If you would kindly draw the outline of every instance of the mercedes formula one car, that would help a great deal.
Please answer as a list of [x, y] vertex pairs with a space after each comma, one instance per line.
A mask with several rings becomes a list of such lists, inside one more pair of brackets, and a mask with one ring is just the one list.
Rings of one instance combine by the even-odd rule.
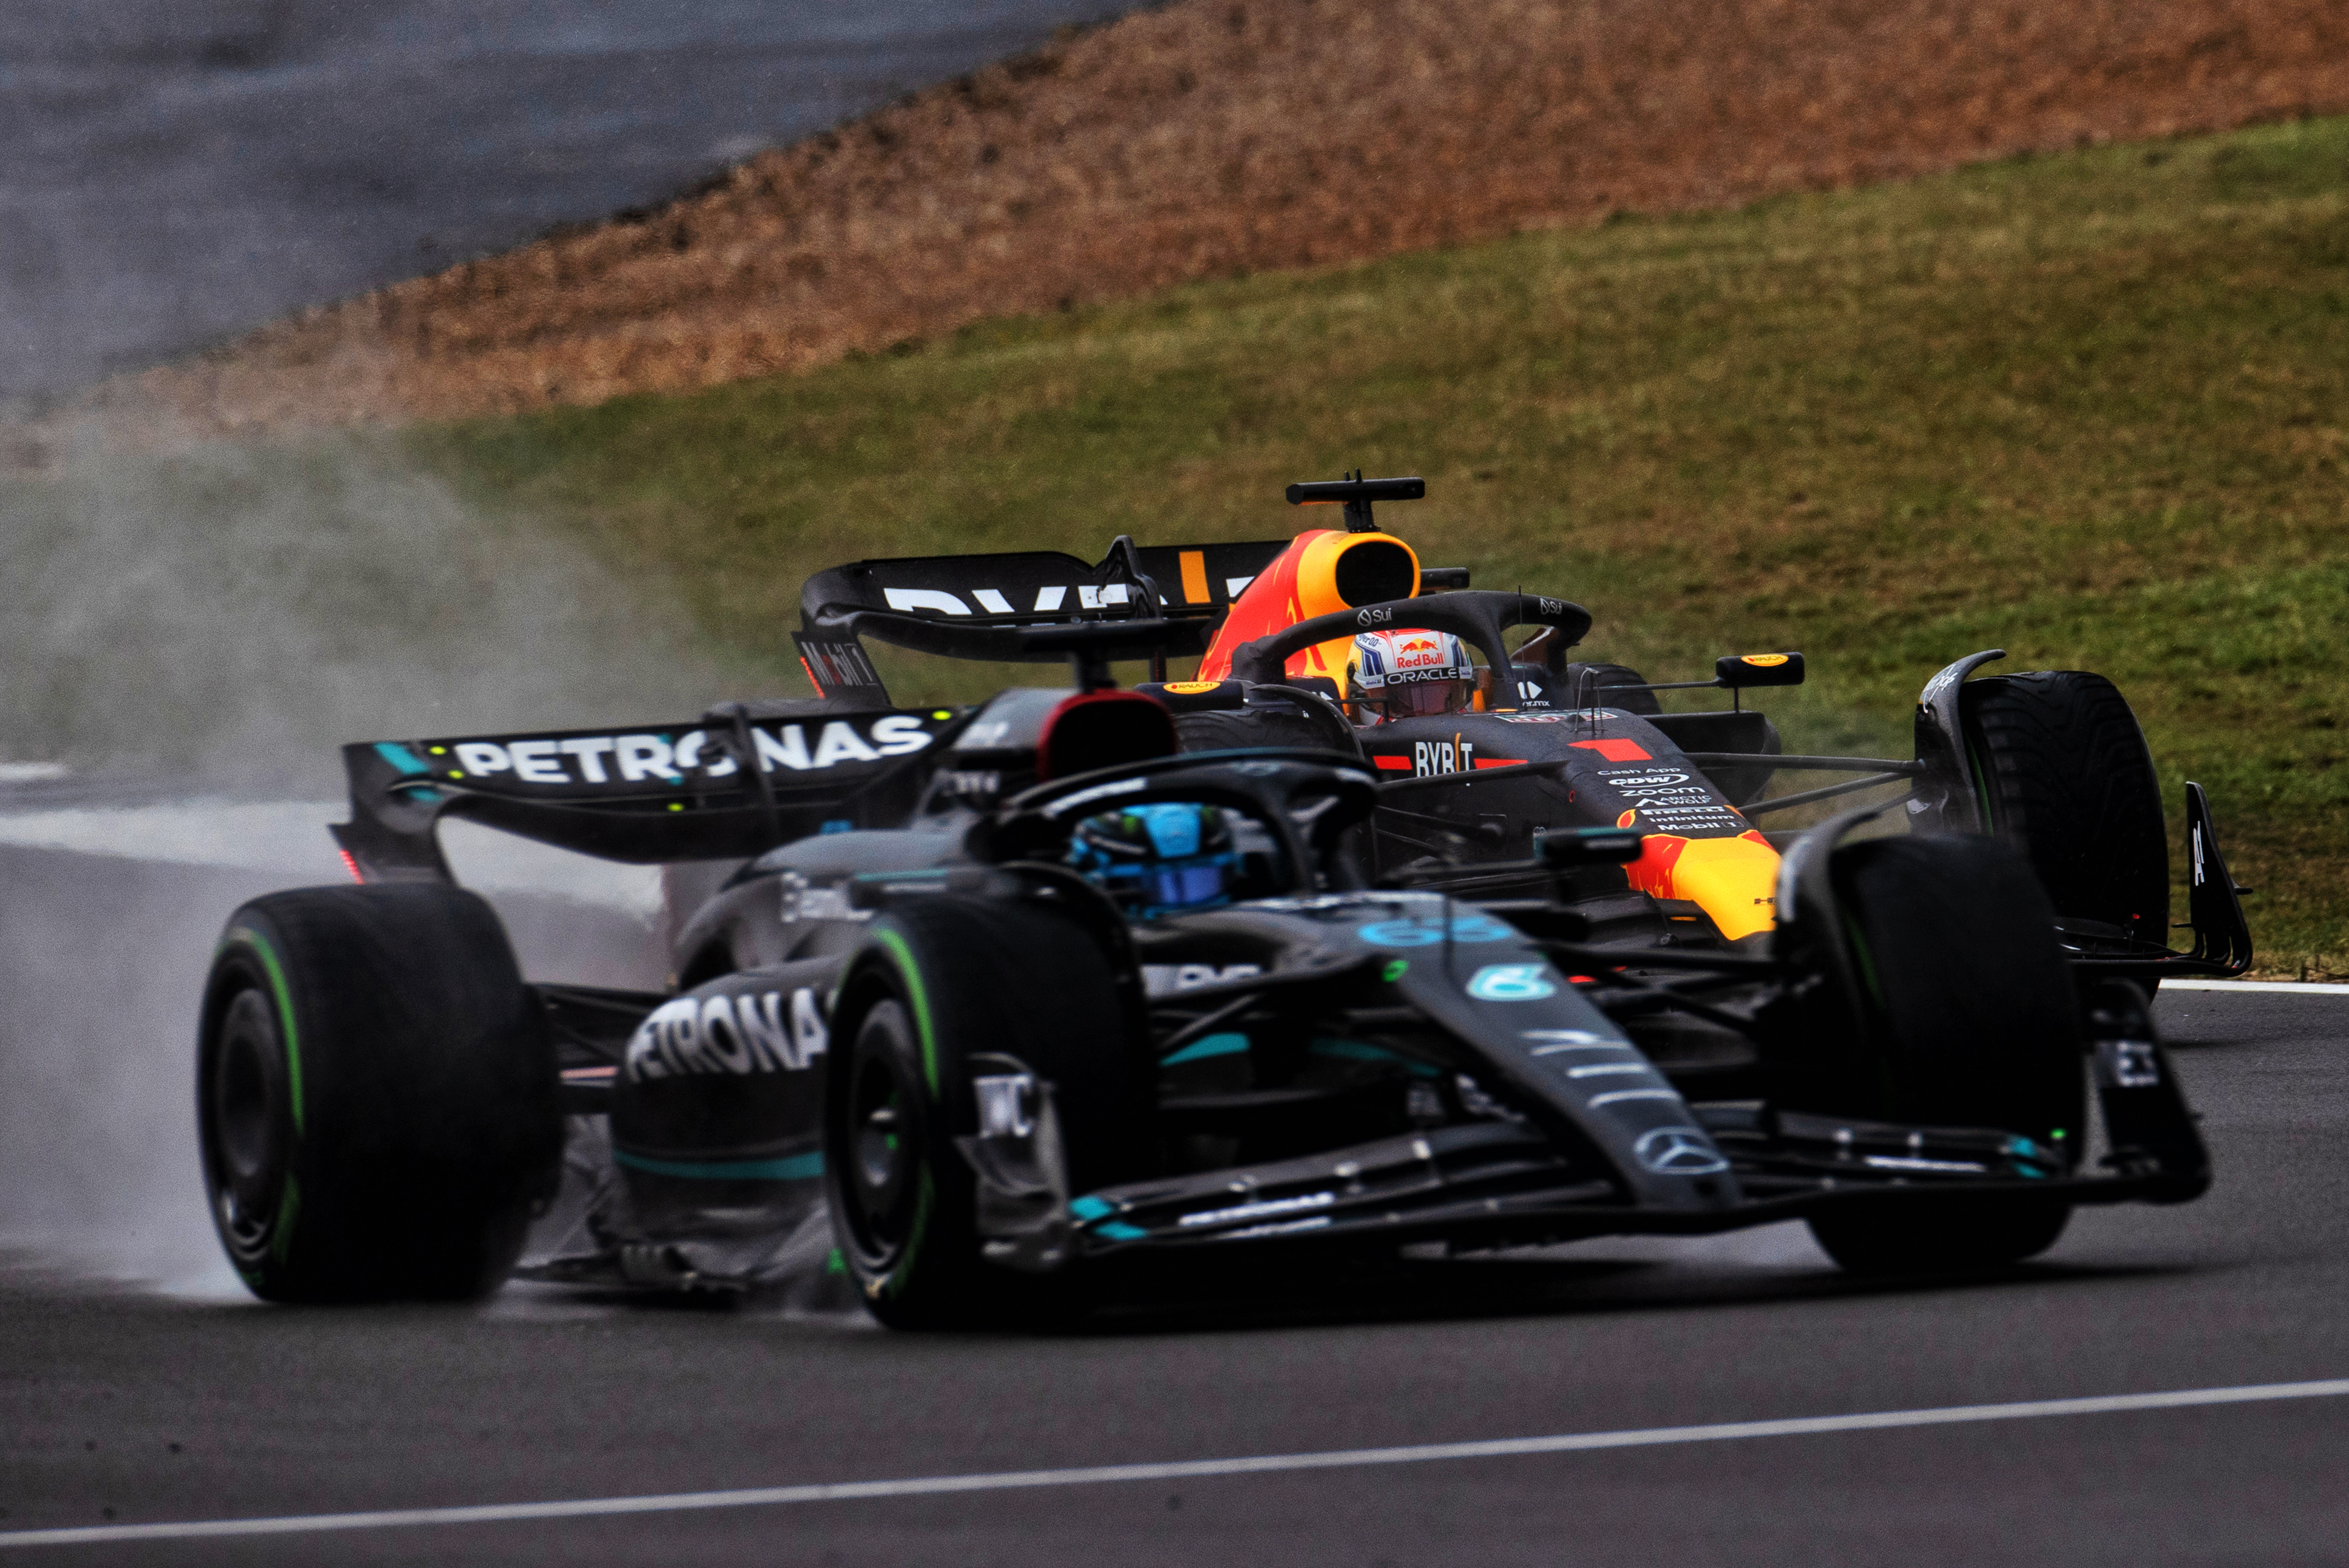
[[[1759, 713], [1666, 714], [1633, 671], [1567, 660], [1591, 618], [1567, 599], [1474, 591], [1371, 525], [1370, 503], [1413, 493], [1419, 482], [1353, 480], [1290, 493], [1349, 505], [1352, 526], [1269, 544], [1114, 549], [1100, 566], [1046, 554], [856, 563], [810, 580], [799, 643], [818, 701], [727, 704], [696, 722], [616, 731], [413, 739], [347, 747], [353, 816], [334, 830], [358, 886], [273, 893], [231, 917], [202, 1007], [198, 1098], [207, 1189], [223, 1246], [254, 1291], [276, 1301], [471, 1295], [507, 1279], [570, 1168], [579, 1220], [534, 1278], [685, 1289], [756, 1289], [822, 1241], [883, 1322], [910, 1326], [1023, 1319], [1113, 1289], [1126, 1263], [1320, 1249], [1381, 1256], [1412, 1242], [1476, 1251], [1620, 1233], [1702, 1234], [1798, 1217], [1850, 1268], [1984, 1267], [2043, 1251], [2078, 1205], [2196, 1197], [2208, 1162], [2148, 1014], [2143, 983], [2247, 964], [2250, 941], [2199, 789], [2189, 786], [2193, 950], [2166, 949], [2167, 861], [2136, 724], [2107, 683], [2065, 674], [1966, 681], [1979, 654], [1927, 684], [1913, 760], [1789, 756]], [[453, 884], [434, 835], [453, 815], [611, 860], [677, 866], [698, 897], [674, 932], [675, 986], [657, 994], [526, 981], [488, 905]], [[971, 709], [891, 704], [863, 639], [956, 657], [1070, 661], [1073, 689], [1015, 688]], [[1764, 808], [1876, 785], [1904, 792], [1791, 836], [1750, 826]], [[1799, 678], [1799, 655], [1724, 659], [1710, 685], [1738, 692]], [[1855, 771], [1855, 782], [1759, 800], [1777, 769]], [[1144, 659], [1158, 680], [1118, 691], [1112, 662]], [[1165, 659], [1197, 654], [1198, 679], [1166, 681]]]

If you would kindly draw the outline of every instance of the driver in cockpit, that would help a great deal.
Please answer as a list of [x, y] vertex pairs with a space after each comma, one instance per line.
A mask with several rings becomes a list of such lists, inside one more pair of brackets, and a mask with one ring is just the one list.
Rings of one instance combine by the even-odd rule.
[[1347, 665], [1347, 703], [1357, 723], [1367, 725], [1401, 718], [1466, 711], [1473, 706], [1476, 671], [1464, 642], [1454, 634], [1421, 629], [1398, 629], [1361, 633], [1354, 637]]

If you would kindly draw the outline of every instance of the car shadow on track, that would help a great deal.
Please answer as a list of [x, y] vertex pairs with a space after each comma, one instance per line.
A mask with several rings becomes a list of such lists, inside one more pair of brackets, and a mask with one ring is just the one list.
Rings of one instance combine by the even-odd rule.
[[1899, 1297], [2096, 1284], [2194, 1272], [2185, 1267], [2031, 1262], [1986, 1272], [1873, 1278], [1844, 1274], [1825, 1264], [1803, 1268], [1538, 1256], [1407, 1262], [1378, 1268], [1169, 1279], [1147, 1295], [1135, 1291], [1056, 1332], [1099, 1335], [1177, 1332], [1209, 1333], [1279, 1326], [1330, 1326], [1405, 1322], [1575, 1316], [1694, 1310], [1809, 1301]]
[[[1640, 1258], [1572, 1258], [1556, 1254], [1309, 1266], [1285, 1261], [1256, 1267], [1154, 1271], [1120, 1280], [1090, 1311], [964, 1331], [954, 1336], [1014, 1340], [1241, 1333], [1268, 1329], [1637, 1314], [1839, 1300], [1918, 1298], [2020, 1289], [2058, 1289], [2208, 1272], [2208, 1265], [2096, 1265], [2049, 1261], [1983, 1273], [1868, 1278], [1840, 1273], [1828, 1265], [1794, 1266]], [[381, 1303], [297, 1308], [293, 1314], [315, 1325], [321, 1320], [425, 1324], [480, 1316], [545, 1320], [619, 1314], [641, 1321], [790, 1317], [812, 1332], [877, 1327], [845, 1293], [819, 1302], [785, 1300], [782, 1295], [595, 1290], [512, 1284], [482, 1303]], [[123, 1282], [72, 1281], [35, 1268], [15, 1277], [30, 1293], [140, 1297], [154, 1293]], [[245, 1299], [171, 1301], [171, 1309], [259, 1324], [284, 1312]]]

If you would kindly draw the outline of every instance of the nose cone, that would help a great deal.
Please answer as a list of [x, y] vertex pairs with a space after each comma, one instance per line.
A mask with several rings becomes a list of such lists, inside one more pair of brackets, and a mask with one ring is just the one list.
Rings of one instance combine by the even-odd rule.
[[1645, 835], [1641, 857], [1625, 867], [1632, 887], [1655, 897], [1683, 899], [1698, 903], [1726, 940], [1733, 941], [1775, 926], [1775, 892], [1780, 857], [1757, 831], [1749, 831], [1737, 836], [1692, 839], [1671, 835]]

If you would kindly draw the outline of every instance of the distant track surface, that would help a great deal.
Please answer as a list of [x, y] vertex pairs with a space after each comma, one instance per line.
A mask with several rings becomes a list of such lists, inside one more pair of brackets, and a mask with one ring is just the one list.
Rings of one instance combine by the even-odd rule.
[[[908, 1336], [883, 1334], [856, 1314], [709, 1310], [512, 1286], [481, 1308], [291, 1311], [258, 1307], [215, 1285], [160, 1291], [96, 1282], [41, 1251], [18, 1251], [0, 1277], [0, 1552], [8, 1561], [225, 1563], [2140, 1563], [2333, 1561], [2349, 1531], [2349, 1399], [2305, 1397], [2080, 1413], [2065, 1407], [1921, 1423], [1903, 1412], [2335, 1379], [2348, 1375], [2349, 995], [2182, 992], [2159, 1007], [2218, 1159], [2219, 1187], [2198, 1205], [2087, 1213], [2047, 1260], [1993, 1280], [1868, 1285], [1837, 1276], [1791, 1226], [1706, 1243], [1600, 1241], [1530, 1257], [1427, 1264], [1368, 1297], [1357, 1280], [1241, 1280], [1245, 1307], [1166, 1302], [1076, 1336]], [[911, 1481], [827, 1501], [795, 1494], [761, 1506], [355, 1528], [251, 1538], [9, 1546], [15, 1532], [599, 1500], [815, 1483]], [[1651, 1435], [1637, 1446], [1133, 1479], [938, 1494], [937, 1478], [1627, 1431]], [[1695, 1441], [1654, 1428], [1857, 1416]], [[39, 920], [41, 894], [11, 861], [14, 921]], [[94, 1060], [128, 1049], [97, 1030], [83, 1047]]]
[[909, 90], [1045, 40], [1058, 26], [1116, 14], [1124, 0], [862, 0], [853, 7], [791, 0], [580, 0], [556, 6], [512, 0], [11, 0], [0, 12], [0, 117], [10, 155], [0, 161], [0, 218], [11, 238], [0, 287], [0, 396], [62, 390], [112, 370], [149, 363], [276, 316], [529, 240], [559, 223], [601, 222], [616, 210], [663, 200], [761, 147], [786, 143]]
[[1736, 206], [1764, 196], [1908, 178], [1974, 161], [2349, 109], [2349, 24], [2336, 0], [2110, 0], [2054, 8], [2016, 0], [1885, 0], [1816, 6], [1753, 0], [1178, 0], [934, 86], [840, 129], [749, 160], [691, 197], [471, 265], [440, 270], [250, 337], [138, 384], [198, 420], [232, 427], [460, 417], [707, 387], [936, 337], [987, 317], [1054, 313], [1206, 278], [1338, 264], [1632, 213]]

